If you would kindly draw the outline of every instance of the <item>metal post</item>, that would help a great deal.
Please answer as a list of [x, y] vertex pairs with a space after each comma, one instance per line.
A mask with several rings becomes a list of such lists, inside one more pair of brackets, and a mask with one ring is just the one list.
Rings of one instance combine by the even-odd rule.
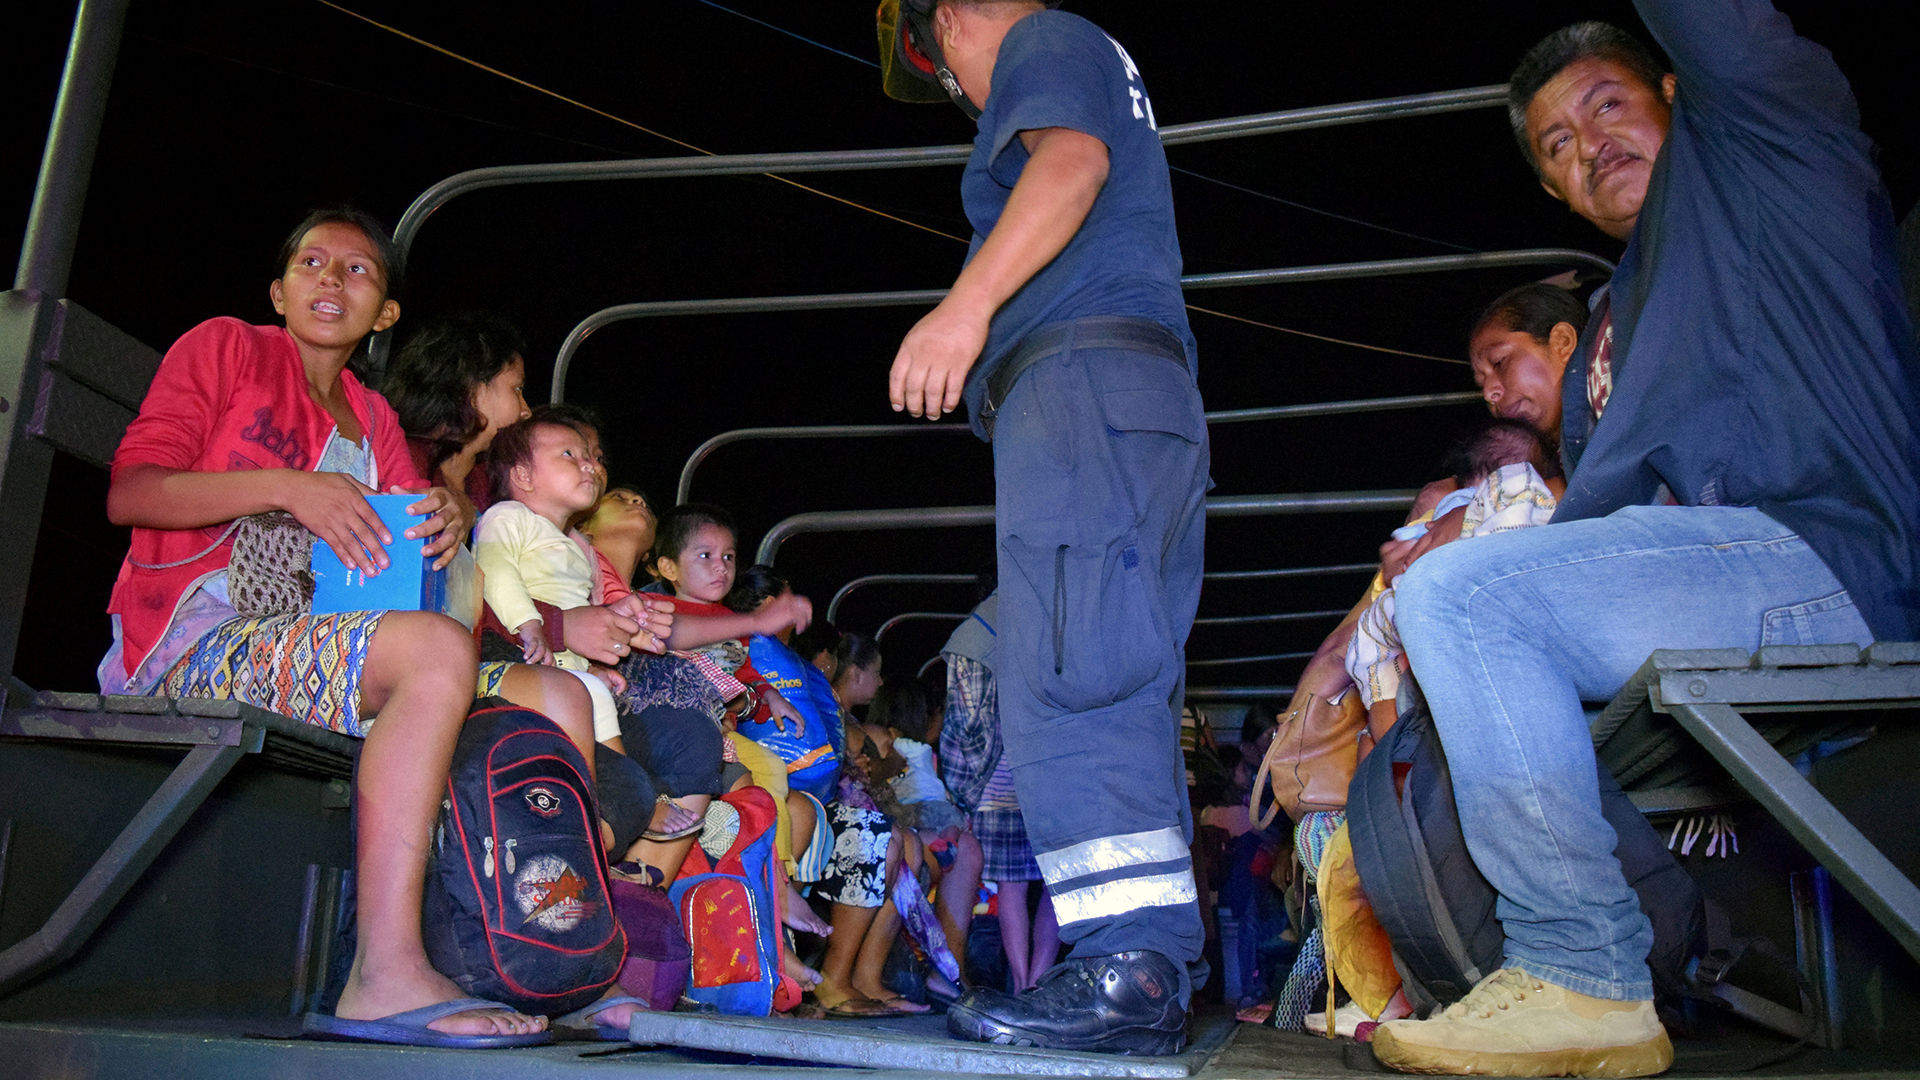
[[76, 237], [125, 16], [127, 0], [82, 0], [77, 10], [64, 73], [50, 125], [36, 189], [16, 271], [14, 290], [0, 295], [0, 550], [7, 554], [0, 562], [0, 707], [4, 706], [8, 690], [53, 454], [51, 447], [27, 432], [45, 390], [45, 351], [59, 317], [56, 304], [68, 283]]
[[50, 126], [30, 215], [18, 263], [14, 287], [58, 299], [67, 286], [77, 234], [129, 0], [82, 0], [78, 7], [64, 73]]

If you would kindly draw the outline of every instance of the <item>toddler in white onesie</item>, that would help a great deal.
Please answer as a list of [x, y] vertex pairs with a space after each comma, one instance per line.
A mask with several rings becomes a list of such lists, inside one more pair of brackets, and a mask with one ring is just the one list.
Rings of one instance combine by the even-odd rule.
[[596, 473], [583, 437], [569, 425], [551, 422], [525, 421], [499, 433], [491, 449], [496, 492], [512, 497], [489, 507], [475, 527], [475, 558], [484, 574], [483, 595], [497, 617], [520, 638], [526, 663], [550, 663], [575, 674], [585, 685], [593, 702], [594, 738], [599, 743], [621, 735], [612, 690], [591, 670], [588, 660], [570, 651], [549, 651], [535, 600], [566, 609], [590, 604], [596, 576], [595, 562], [585, 546], [567, 534], [567, 521], [595, 505], [599, 493]]

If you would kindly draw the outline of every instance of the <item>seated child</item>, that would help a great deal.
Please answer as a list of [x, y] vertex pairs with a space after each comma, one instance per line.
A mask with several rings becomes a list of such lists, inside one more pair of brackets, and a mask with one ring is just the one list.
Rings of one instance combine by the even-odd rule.
[[892, 794], [906, 812], [907, 822], [924, 833], [939, 833], [964, 828], [964, 819], [938, 775], [933, 747], [940, 737], [944, 717], [933, 713], [926, 689], [916, 680], [902, 679], [881, 686], [869, 707], [864, 732], [873, 742], [881, 760], [897, 754], [905, 768], [888, 781]]
[[[1432, 516], [1436, 518], [1462, 505], [1467, 508], [1460, 538], [1464, 539], [1549, 523], [1563, 487], [1554, 451], [1534, 428], [1522, 421], [1501, 419], [1487, 421], [1476, 433], [1458, 445], [1448, 461], [1460, 488], [1440, 501]], [[1377, 737], [1390, 723], [1405, 658], [1394, 622], [1394, 588], [1391, 582], [1362, 614], [1346, 651], [1346, 667], [1369, 711], [1381, 706], [1372, 728]], [[1425, 523], [1415, 523], [1395, 532], [1395, 540], [1413, 540], [1425, 531]]]
[[510, 425], [496, 436], [489, 452], [493, 491], [504, 497], [485, 512], [476, 528], [475, 558], [484, 573], [483, 594], [489, 607], [521, 640], [523, 657], [529, 664], [552, 664], [577, 675], [592, 698], [595, 742], [604, 742], [621, 734], [612, 692], [584, 657], [569, 651], [550, 650], [535, 600], [564, 609], [590, 604], [599, 570], [585, 549], [565, 532], [570, 519], [598, 500], [596, 466], [580, 433], [568, 424], [530, 420]]

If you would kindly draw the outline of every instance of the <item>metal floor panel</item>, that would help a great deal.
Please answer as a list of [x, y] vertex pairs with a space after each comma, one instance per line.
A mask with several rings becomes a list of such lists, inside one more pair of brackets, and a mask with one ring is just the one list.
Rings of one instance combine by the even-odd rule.
[[1197, 1018], [1190, 1047], [1182, 1054], [1163, 1057], [1135, 1057], [990, 1045], [953, 1039], [947, 1033], [945, 1017], [932, 1015], [879, 1021], [804, 1021], [678, 1013], [635, 1012], [629, 1034], [636, 1041], [713, 1051], [866, 1068], [905, 1068], [933, 1074], [1071, 1077], [1123, 1077], [1147, 1080], [1184, 1080], [1203, 1069], [1211, 1056], [1234, 1036], [1235, 1021], [1226, 1014]]
[[[585, 1077], [716, 1080], [830, 1080], [847, 1075], [844, 1066], [813, 1065], [764, 1052], [752, 1055], [576, 1042], [522, 1050], [439, 1050], [248, 1036], [237, 1026], [223, 1030], [38, 1023], [0, 1023], [0, 1075], [10, 1080], [178, 1080], [510, 1080], [580, 1080]], [[1363, 1045], [1247, 1024], [1233, 1025], [1228, 1015], [1212, 1013], [1197, 1020], [1195, 1080], [1351, 1080], [1384, 1074]], [[1916, 1076], [1920, 1057], [1913, 1052], [1809, 1051], [1759, 1074], [1772, 1077], [1868, 1080]], [[1742, 1029], [1676, 1040], [1675, 1074], [1689, 1078], [1733, 1077], [1765, 1051], [1782, 1046], [1781, 1040]], [[930, 1045], [940, 1018], [918, 1018], [871, 1025], [824, 1021], [782, 1021], [786, 1026], [809, 1031], [828, 1029], [888, 1042], [908, 1037]], [[891, 1060], [861, 1072], [862, 1080], [950, 1080], [968, 1073]], [[1135, 1059], [1136, 1065], [1183, 1059]], [[1127, 1075], [1113, 1070], [1079, 1075]], [[1109, 1066], [1126, 1063], [1124, 1058], [1103, 1060]], [[1034, 1070], [1025, 1075], [1068, 1075]], [[879, 1030], [862, 1036], [859, 1029], [870, 1026]]]

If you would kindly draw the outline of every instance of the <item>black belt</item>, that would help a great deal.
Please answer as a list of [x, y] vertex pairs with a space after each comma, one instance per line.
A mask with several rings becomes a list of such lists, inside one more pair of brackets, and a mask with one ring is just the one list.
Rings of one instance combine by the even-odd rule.
[[1188, 360], [1184, 344], [1168, 328], [1148, 319], [1117, 316], [1093, 316], [1045, 326], [1029, 335], [987, 378], [986, 392], [979, 419], [989, 441], [993, 435], [996, 415], [1020, 377], [1035, 364], [1070, 349], [1116, 349], [1158, 356], [1186, 368]]

